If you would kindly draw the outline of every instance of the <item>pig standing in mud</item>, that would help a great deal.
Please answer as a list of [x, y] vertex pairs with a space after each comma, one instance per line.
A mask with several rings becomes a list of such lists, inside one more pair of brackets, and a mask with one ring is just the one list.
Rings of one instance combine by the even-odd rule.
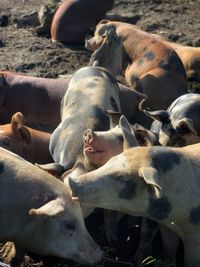
[[43, 255], [50, 255], [73, 260], [80, 263], [87, 264], [95, 264], [101, 260], [102, 256], [102, 252], [88, 233], [85, 227], [83, 215], [78, 201], [74, 201], [70, 195], [68, 186], [49, 174], [43, 171], [15, 154], [0, 147], [0, 186], [1, 190], [0, 199], [0, 241], [4, 242], [9, 240], [14, 242], [16, 247], [16, 256], [11, 263], [12, 266], [19, 266], [23, 258], [25, 251], [31, 251]]
[[61, 122], [52, 135], [50, 141], [50, 152], [55, 162], [55, 165], [50, 165], [50, 169], [59, 168], [60, 165], [62, 173], [62, 166], [66, 170], [73, 168], [75, 164], [83, 155], [83, 140], [82, 142], [83, 135], [86, 129], [89, 128], [96, 130], [107, 130], [110, 126], [110, 121], [109, 116], [106, 112], [108, 109], [116, 112], [120, 112], [119, 89], [116, 81], [108, 71], [99, 67], [84, 67], [77, 71], [72, 77], [69, 83], [68, 89], [62, 101], [61, 108]]
[[97, 61], [99, 66], [105, 67], [115, 76], [120, 73], [124, 73], [127, 82], [129, 86], [148, 96], [148, 106], [153, 109], [158, 108], [167, 108], [174, 99], [187, 92], [187, 81], [184, 67], [180, 59], [174, 50], [169, 46], [160, 41], [150, 34], [141, 30], [134, 25], [116, 21], [102, 20], [96, 27], [94, 37], [86, 41], [86, 47], [94, 52], [92, 55], [90, 63]]
[[72, 192], [73, 197], [80, 200], [81, 204], [113, 210], [120, 211], [135, 216], [143, 216], [159, 223], [177, 234], [182, 239], [184, 246], [184, 259], [186, 267], [199, 267], [200, 263], [200, 257], [199, 253], [200, 245], [200, 218], [199, 214], [200, 200], [199, 194], [200, 186], [199, 182], [200, 164], [199, 156], [200, 152], [200, 144], [193, 145], [181, 148], [157, 147], [142, 147], [128, 148], [137, 139], [132, 135], [127, 135], [126, 130], [122, 126], [124, 139], [124, 152], [112, 158], [103, 166], [98, 169], [75, 178], [69, 178], [69, 182]]

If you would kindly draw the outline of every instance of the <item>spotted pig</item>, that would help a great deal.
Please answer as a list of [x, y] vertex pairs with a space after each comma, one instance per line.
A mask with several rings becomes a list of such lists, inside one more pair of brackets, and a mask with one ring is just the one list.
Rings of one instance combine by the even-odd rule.
[[[184, 255], [185, 267], [198, 267], [200, 264], [200, 256], [199, 252], [200, 246], [200, 199], [199, 195], [200, 185], [199, 181], [200, 165], [200, 161], [199, 157], [200, 151], [200, 144], [196, 144], [180, 148], [160, 147], [156, 146], [152, 147], [142, 147], [128, 148], [124, 147], [124, 152], [112, 158], [103, 166], [98, 169], [75, 178], [70, 178], [69, 183], [71, 187], [73, 197], [80, 200], [81, 203], [85, 205], [120, 211], [135, 216], [143, 216], [155, 221], [169, 229], [175, 233], [182, 239], [184, 246]], [[126, 137], [126, 144], [134, 141], [124, 134]]]
[[102, 259], [102, 252], [86, 230], [83, 216], [79, 202], [72, 200], [68, 186], [49, 174], [43, 171], [15, 154], [5, 149], [0, 148], [0, 186], [1, 190], [0, 199], [0, 242], [10, 241], [14, 242], [17, 254], [12, 260], [11, 266], [19, 266], [23, 259], [25, 251], [29, 251], [43, 255], [50, 255], [72, 260], [84, 264], [96, 264]]
[[178, 98], [169, 106], [167, 110], [148, 111], [144, 109], [144, 112], [155, 120], [152, 125], [151, 129], [154, 133], [159, 134], [159, 141], [162, 145], [175, 146], [183, 146], [200, 142], [200, 116], [199, 118], [200, 110], [200, 95], [193, 93], [188, 93]]
[[69, 83], [68, 89], [62, 101], [61, 110], [61, 122], [52, 135], [50, 141], [50, 152], [56, 164], [63, 166], [64, 170], [72, 169], [75, 164], [83, 155], [83, 140], [82, 142], [83, 135], [86, 129], [89, 128], [96, 130], [107, 130], [110, 126], [110, 121], [106, 110], [112, 110], [116, 112], [120, 112], [119, 89], [116, 81], [108, 71], [99, 67], [84, 67], [75, 72]]
[[114, 76], [122, 72], [125, 72], [125, 78], [129, 85], [135, 89], [147, 95], [148, 99], [147, 103], [150, 108], [167, 108], [174, 99], [187, 92], [187, 81], [184, 67], [180, 59], [174, 50], [170, 46], [166, 45], [149, 33], [145, 32], [133, 25], [127, 23], [103, 20], [97, 25], [94, 37], [87, 41], [86, 47], [94, 51], [90, 62], [97, 61], [99, 66], [107, 67], [114, 75]]

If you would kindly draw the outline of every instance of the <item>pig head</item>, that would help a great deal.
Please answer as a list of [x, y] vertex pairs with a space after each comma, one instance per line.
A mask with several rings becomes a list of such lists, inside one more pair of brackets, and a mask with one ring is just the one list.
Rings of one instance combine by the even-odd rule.
[[56, 179], [54, 177], [9, 151], [0, 147], [0, 153], [1, 157], [0, 162], [0, 176], [1, 174], [0, 184], [2, 191], [0, 197], [0, 211], [1, 215], [0, 222], [0, 241], [4, 242], [8, 240], [14, 242], [18, 252], [31, 251], [43, 255], [50, 255], [73, 260], [80, 263], [89, 264], [95, 264], [101, 260], [102, 253], [85, 228], [84, 220], [81, 208], [79, 202], [72, 199], [70, 195], [70, 191], [67, 185]]

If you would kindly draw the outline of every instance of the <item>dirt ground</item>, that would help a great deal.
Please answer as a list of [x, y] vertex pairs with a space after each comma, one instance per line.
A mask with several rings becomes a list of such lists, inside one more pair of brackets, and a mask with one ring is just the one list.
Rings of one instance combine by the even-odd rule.
[[[29, 14], [34, 11], [37, 12], [41, 6], [46, 1], [34, 0], [0, 0], [0, 70], [10, 70], [25, 73], [29, 75], [54, 78], [64, 74], [71, 74], [79, 68], [88, 64], [91, 53], [82, 46], [65, 45], [57, 43], [52, 43], [48, 35], [42, 36], [37, 36], [34, 25], [29, 25], [21, 26], [16, 22], [24, 15]], [[169, 40], [193, 46], [200, 46], [200, 0], [189, 1], [189, 0], [116, 0], [113, 10], [108, 14], [117, 14], [126, 17], [127, 22], [135, 23], [144, 30], [162, 35]], [[120, 242], [110, 245], [104, 242], [104, 236], [101, 223], [98, 227], [95, 221], [89, 222], [89, 226], [90, 230], [109, 256], [113, 261], [105, 261], [102, 266], [134, 266], [131, 261], [137, 242], [138, 232], [136, 223], [131, 222], [125, 217], [121, 224], [123, 234], [119, 237]], [[24, 266], [60, 266], [64, 267], [71, 266], [76, 266], [72, 263], [64, 263], [57, 259], [51, 258], [47, 260], [43, 258], [39, 259], [34, 256], [34, 260], [27, 256]], [[157, 262], [147, 266], [162, 266]], [[117, 264], [116, 260], [124, 262]]]

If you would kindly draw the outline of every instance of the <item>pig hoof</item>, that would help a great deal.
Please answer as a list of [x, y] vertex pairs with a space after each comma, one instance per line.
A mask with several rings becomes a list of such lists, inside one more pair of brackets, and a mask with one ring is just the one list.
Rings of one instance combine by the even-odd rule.
[[9, 264], [10, 264], [15, 257], [16, 256], [16, 252], [14, 243], [10, 242], [6, 242], [2, 248], [1, 247], [0, 254], [2, 259], [4, 263]]

